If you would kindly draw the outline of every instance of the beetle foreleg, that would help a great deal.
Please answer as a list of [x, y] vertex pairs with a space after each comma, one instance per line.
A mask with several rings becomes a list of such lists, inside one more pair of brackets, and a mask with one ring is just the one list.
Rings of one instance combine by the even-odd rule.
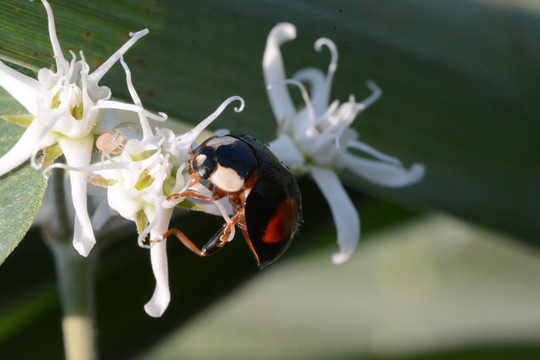
[[180, 193], [176, 193], [171, 195], [167, 197], [167, 200], [178, 199], [178, 198], [188, 196], [184, 194], [189, 191], [191, 191], [189, 189], [199, 183], [200, 179], [198, 175], [196, 174], [191, 174], [190, 182], [189, 183], [187, 187], [188, 190], [185, 191]]
[[226, 194], [221, 191], [217, 191], [212, 194], [212, 196], [205, 195], [199, 192], [192, 190], [188, 189], [181, 193], [171, 195], [168, 199], [170, 198], [187, 197], [187, 196], [201, 200], [215, 201], [220, 199], [224, 197], [225, 195]]
[[197, 181], [191, 180], [186, 190], [182, 192], [173, 194], [168, 197], [167, 196], [167, 200], [176, 199], [183, 197], [190, 197], [201, 200], [214, 201], [218, 200], [226, 196], [227, 193], [219, 189], [215, 189], [211, 183], [209, 190], [213, 192], [211, 196], [203, 194], [197, 191], [191, 189], [191, 187], [197, 184], [199, 179], [197, 176], [196, 179]]

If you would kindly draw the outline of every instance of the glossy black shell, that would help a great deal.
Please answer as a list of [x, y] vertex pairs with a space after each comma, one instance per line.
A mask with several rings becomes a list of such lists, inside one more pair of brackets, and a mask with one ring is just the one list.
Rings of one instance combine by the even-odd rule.
[[[247, 231], [251, 245], [258, 258], [259, 267], [263, 267], [277, 260], [288, 248], [296, 232], [301, 221], [301, 197], [299, 188], [296, 180], [292, 174], [270, 150], [267, 146], [251, 136], [246, 135], [235, 137], [250, 146], [257, 160], [258, 170], [258, 176], [246, 200], [245, 207], [245, 216]], [[269, 225], [279, 209], [287, 209], [283, 214], [289, 218], [284, 219], [288, 224], [285, 232], [281, 236], [270, 243], [264, 241]]]

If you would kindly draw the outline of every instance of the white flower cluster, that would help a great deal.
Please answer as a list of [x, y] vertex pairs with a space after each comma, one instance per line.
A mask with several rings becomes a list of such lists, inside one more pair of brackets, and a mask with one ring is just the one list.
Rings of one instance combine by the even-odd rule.
[[[87, 207], [87, 186], [89, 181], [96, 184], [106, 186], [108, 206], [124, 218], [135, 222], [139, 231], [139, 245], [150, 248], [152, 265], [156, 279], [156, 292], [144, 309], [152, 316], [161, 316], [169, 302], [166, 245], [163, 235], [168, 229], [173, 210], [185, 198], [176, 196], [172, 201], [167, 199], [170, 194], [183, 192], [190, 185], [187, 164], [196, 138], [232, 101], [240, 101], [241, 106], [234, 111], [240, 112], [244, 106], [243, 98], [235, 96], [227, 99], [216, 111], [190, 131], [178, 136], [166, 128], [152, 130], [147, 118], [163, 121], [167, 119], [165, 114], [152, 114], [144, 109], [132, 83], [130, 71], [121, 56], [139, 39], [148, 33], [146, 29], [130, 35], [131, 39], [91, 74], [82, 52], [78, 61], [73, 51], [70, 63], [65, 59], [56, 34], [52, 10], [47, 0], [41, 0], [47, 12], [49, 33], [56, 63], [56, 72], [44, 68], [39, 71], [37, 80], [20, 73], [0, 62], [0, 85], [4, 88], [30, 112], [31, 120], [27, 129], [15, 145], [0, 158], [0, 177], [30, 159], [33, 167], [44, 169], [45, 174], [55, 168], [63, 168], [69, 171], [72, 201], [75, 212], [73, 246], [83, 256], [87, 256], [96, 242], [93, 226]], [[126, 74], [126, 83], [134, 103], [128, 103], [112, 100], [110, 88], [98, 85], [99, 81], [117, 61], [121, 62]], [[213, 214], [221, 214], [227, 221], [228, 215], [223, 205], [217, 201], [212, 203], [190, 199], [190, 203], [197, 203], [197, 208]], [[64, 154], [66, 164], [58, 163], [51, 164], [54, 159], [46, 159], [39, 165], [36, 160], [37, 153], [57, 146], [62, 151], [50, 151], [58, 156]], [[126, 111], [137, 113], [140, 120], [141, 136], [131, 131], [131, 124], [125, 124], [118, 121]], [[98, 148], [103, 154], [102, 161], [92, 162], [94, 148]], [[193, 190], [203, 193], [209, 190], [198, 184]]]
[[[131, 80], [131, 74], [123, 58], [124, 53], [147, 33], [146, 29], [138, 32], [95, 71], [91, 73], [82, 51], [79, 61], [73, 51], [71, 62], [65, 59], [57, 38], [52, 10], [47, 1], [41, 0], [47, 11], [49, 33], [56, 63], [56, 72], [41, 68], [37, 80], [17, 72], [0, 62], [0, 85], [27, 109], [32, 116], [27, 129], [13, 148], [0, 158], [0, 176], [9, 172], [27, 160], [36, 168], [44, 169], [44, 174], [58, 167], [69, 171], [72, 201], [75, 213], [73, 245], [82, 256], [87, 256], [96, 242], [93, 226], [87, 209], [88, 182], [106, 187], [108, 207], [125, 219], [135, 222], [139, 233], [138, 244], [150, 248], [152, 266], [156, 281], [155, 293], [144, 308], [150, 316], [160, 317], [170, 302], [165, 235], [168, 230], [173, 210], [177, 205], [194, 206], [206, 212], [223, 216], [226, 221], [230, 220], [225, 206], [219, 201], [188, 199], [181, 195], [189, 188], [212, 199], [210, 190], [201, 184], [191, 184], [187, 168], [196, 139], [207, 126], [212, 123], [231, 102], [239, 101], [241, 105], [235, 111], [242, 111], [244, 100], [237, 96], [230, 97], [213, 113], [187, 133], [179, 135], [166, 128], [152, 129], [148, 119], [166, 121], [165, 113], [154, 114], [145, 110]], [[331, 83], [337, 67], [337, 48], [329, 39], [320, 39], [314, 44], [317, 51], [328, 48], [331, 54], [331, 62], [327, 75], [318, 69], [306, 68], [286, 79], [279, 45], [296, 37], [294, 25], [283, 23], [277, 25], [269, 34], [263, 61], [263, 69], [270, 102], [278, 124], [278, 136], [270, 145], [273, 152], [296, 173], [310, 173], [329, 203], [336, 223], [339, 251], [333, 258], [334, 263], [344, 263], [352, 253], [361, 234], [358, 215], [336, 174], [337, 170], [346, 169], [377, 184], [393, 187], [405, 186], [422, 180], [425, 168], [418, 163], [406, 170], [398, 159], [383, 154], [358, 140], [358, 134], [350, 127], [357, 114], [367, 108], [381, 96], [381, 90], [372, 82], [367, 83], [373, 94], [359, 103], [352, 97], [341, 105], [337, 100], [329, 104]], [[97, 84], [117, 60], [123, 66], [132, 103], [111, 100], [111, 90]], [[37, 163], [37, 153], [54, 148], [62, 150], [49, 152], [64, 155], [66, 163], [53, 163], [54, 159], [45, 156], [41, 164]], [[304, 107], [297, 111], [289, 93], [288, 85], [299, 87], [304, 100]], [[137, 135], [131, 124], [120, 122], [122, 112], [137, 113], [141, 132]], [[352, 155], [347, 149], [360, 150], [367, 154], [367, 158]], [[101, 158], [92, 155], [96, 148], [101, 152]], [[309, 85], [309, 94], [304, 84]]]
[[[42, 1], [47, 11], [50, 38], [56, 63], [56, 73], [44, 67], [39, 71], [37, 80], [17, 72], [0, 62], [0, 85], [4, 88], [29, 111], [33, 119], [19, 141], [0, 160], [0, 175], [7, 173], [30, 158], [34, 167], [40, 168], [43, 164], [36, 164], [36, 156], [39, 151], [56, 145], [60, 147], [68, 165], [74, 167], [84, 167], [90, 164], [96, 126], [99, 122], [115, 121], [115, 111], [128, 111], [143, 112], [143, 109], [134, 105], [111, 100], [111, 92], [109, 88], [97, 84], [112, 66], [135, 42], [148, 33], [146, 29], [130, 35], [131, 39], [116, 52], [95, 71], [91, 73], [82, 53], [77, 61], [75, 53], [71, 52], [72, 58], [70, 62], [65, 59], [56, 34], [53, 13], [47, 1]], [[95, 242], [95, 238], [86, 208], [87, 172], [73, 172], [70, 177], [73, 203], [75, 209], [74, 246], [81, 255], [87, 256]]]

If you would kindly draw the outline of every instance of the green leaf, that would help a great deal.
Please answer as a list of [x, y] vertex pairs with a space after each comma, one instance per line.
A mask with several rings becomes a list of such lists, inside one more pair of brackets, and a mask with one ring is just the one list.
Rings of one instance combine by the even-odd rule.
[[[35, 169], [27, 162], [1, 177], [0, 179], [0, 265], [17, 246], [32, 224], [36, 215], [45, 191], [46, 183], [41, 171]], [[16, 125], [0, 120], [0, 156], [6, 153], [17, 141], [25, 129]], [[26, 111], [0, 87], [0, 113], [17, 115]]]
[[[388, 154], [400, 157], [407, 164], [419, 161], [427, 165], [427, 178], [416, 186], [396, 191], [378, 188], [345, 174], [349, 186], [411, 207], [441, 210], [515, 234], [534, 244], [540, 239], [539, 206], [540, 110], [538, 106], [540, 49], [539, 11], [535, 0], [417, 1], [333, 1], [311, 0], [254, 2], [97, 0], [89, 2], [70, 0], [52, 0], [60, 43], [68, 59], [67, 49], [82, 50], [94, 70], [128, 39], [128, 32], [148, 28], [151, 32], [124, 56], [145, 106], [197, 124], [230, 95], [244, 96], [247, 108], [239, 115], [229, 109], [213, 124], [213, 128], [229, 128], [235, 133], [249, 133], [267, 142], [274, 137], [276, 127], [265, 93], [260, 64], [268, 31], [278, 22], [289, 21], [297, 25], [298, 39], [282, 47], [288, 76], [307, 65], [327, 69], [329, 55], [313, 51], [313, 42], [322, 35], [335, 40], [340, 56], [332, 97], [345, 101], [351, 93], [359, 99], [369, 94], [363, 82], [370, 78], [383, 88], [383, 98], [357, 118], [355, 125], [363, 141]], [[106, 358], [132, 357], [151, 342], [166, 339], [165, 333], [190, 319], [256, 272], [252, 257], [239, 236], [218, 255], [203, 259], [170, 244], [170, 272], [173, 302], [161, 320], [148, 319], [141, 306], [151, 295], [154, 284], [147, 253], [127, 241], [107, 251], [100, 274], [109, 291], [99, 291], [100, 339]], [[448, 249], [439, 249], [426, 260], [441, 259], [441, 272], [451, 265], [442, 284], [450, 287], [460, 281], [469, 281], [468, 286], [449, 288], [456, 296], [498, 281], [516, 284], [509, 292], [492, 287], [483, 303], [465, 314], [476, 314], [479, 309], [488, 310], [502, 301], [500, 294], [517, 297], [513, 303], [523, 305], [523, 294], [537, 291], [538, 264], [516, 258], [511, 262], [489, 250], [490, 237], [478, 249], [462, 253], [450, 264], [444, 256]], [[5, 0], [0, 2], [1, 58], [33, 70], [54, 65], [44, 9], [38, 1]], [[301, 181], [306, 221], [283, 261], [325, 246], [324, 259], [335, 249], [335, 234], [329, 214], [316, 188], [306, 180]], [[343, 294], [331, 292], [347, 278], [347, 290], [356, 290], [354, 281], [371, 273], [364, 268], [371, 263], [359, 261], [350, 264], [357, 270], [348, 278], [348, 267], [328, 267], [325, 259], [324, 266], [288, 268], [282, 277], [259, 276], [263, 283], [279, 287], [300, 270], [304, 276], [297, 284], [311, 284], [313, 274], [321, 275], [311, 296], [303, 305], [340, 295], [330, 311], [342, 310]], [[36, 349], [53, 349], [58, 353], [41, 351], [42, 356], [55, 359], [62, 356], [59, 336], [52, 342], [34, 334], [51, 335], [58, 324], [56, 311], [51, 321], [24, 333], [11, 343], [13, 358], [33, 357]], [[201, 244], [222, 224], [207, 224], [205, 214], [195, 214], [172, 223]], [[388, 222], [391, 216], [386, 208], [372, 217], [366, 209], [366, 197], [350, 190], [361, 215], [364, 235], [373, 224]], [[129, 100], [123, 70], [117, 64], [101, 83], [110, 87], [117, 98]], [[374, 236], [370, 245], [358, 249], [357, 255], [364, 259], [363, 252], [388, 243]], [[341, 319], [340, 327], [349, 328], [355, 307]], [[381, 301], [373, 315], [381, 315], [393, 307]], [[427, 274], [420, 272], [419, 277], [410, 277], [412, 287], [420, 285]], [[323, 271], [333, 272], [337, 279], [326, 287], [320, 281], [331, 275]], [[420, 316], [397, 329], [415, 329]], [[390, 325], [403, 320], [403, 311], [382, 325]], [[252, 308], [261, 308], [269, 298], [263, 296]], [[375, 341], [396, 332], [380, 331]], [[496, 328], [508, 329], [505, 323], [485, 331], [491, 335]], [[397, 244], [403, 236], [402, 231], [392, 235]], [[316, 321], [320, 314], [309, 313], [308, 321]], [[419, 270], [415, 262], [403, 272]], [[521, 309], [512, 309], [494, 315], [512, 314]], [[435, 313], [445, 315], [448, 307], [443, 306]], [[466, 296], [448, 306], [461, 305]], [[407, 345], [411, 331], [401, 338]], [[279, 338], [279, 345], [294, 346]], [[407, 300], [418, 299], [415, 291]], [[263, 319], [263, 326], [275, 316]], [[403, 254], [392, 252], [403, 261]]]
[[[313, 41], [323, 36], [333, 39], [339, 49], [339, 61], [331, 98], [346, 101], [351, 93], [360, 99], [369, 94], [364, 82], [370, 78], [383, 88], [383, 96], [375, 105], [360, 115], [354, 125], [363, 140], [383, 152], [397, 156], [407, 164], [419, 161], [427, 166], [427, 176], [419, 185], [399, 190], [378, 188], [351, 176], [346, 176], [347, 182], [357, 189], [415, 207], [439, 209], [482, 224], [509, 231], [534, 244], [540, 237], [540, 223], [537, 219], [540, 200], [538, 135], [540, 131], [538, 96], [540, 92], [540, 23], [534, 2], [523, 1], [515, 8], [501, 6], [513, 2], [433, 1], [368, 2], [346, 1], [242, 2], [241, 6], [224, 2], [205, 1], [189, 2], [139, 2], [128, 0], [117, 2], [100, 0], [91, 2], [53, 1], [58, 35], [63, 49], [83, 50], [93, 70], [126, 41], [128, 32], [148, 28], [150, 33], [125, 54], [133, 74], [133, 80], [145, 106], [197, 124], [230, 95], [242, 95], [246, 101], [246, 109], [238, 115], [229, 109], [213, 124], [214, 128], [230, 128], [233, 133], [249, 133], [265, 142], [273, 139], [276, 127], [267, 99], [262, 75], [261, 60], [268, 32], [277, 22], [290, 21], [297, 26], [298, 38], [282, 47], [288, 77], [304, 66], [314, 66], [326, 71], [330, 54], [314, 52]], [[50, 67], [53, 62], [47, 33], [45, 12], [40, 3], [9, 0], [0, 3], [0, 22], [4, 35], [0, 57], [31, 68]], [[119, 65], [102, 79], [117, 97], [129, 99], [123, 71]]]
[[54, 302], [56, 299], [55, 287], [49, 285], [47, 288], [43, 288], [36, 291], [36, 289], [32, 289], [33, 291], [22, 299], [17, 299], [17, 303], [9, 307], [9, 311], [2, 311], [0, 319], [0, 343], [1, 343], [9, 339], [9, 337], [28, 326], [34, 321], [34, 319], [51, 310], [54, 306]]

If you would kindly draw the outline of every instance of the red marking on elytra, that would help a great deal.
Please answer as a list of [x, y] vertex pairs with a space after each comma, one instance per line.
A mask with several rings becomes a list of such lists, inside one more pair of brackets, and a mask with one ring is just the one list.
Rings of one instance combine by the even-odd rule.
[[268, 244], [276, 244], [292, 234], [296, 225], [298, 209], [298, 203], [292, 199], [287, 199], [280, 203], [268, 222], [268, 224], [263, 234], [262, 241]]

